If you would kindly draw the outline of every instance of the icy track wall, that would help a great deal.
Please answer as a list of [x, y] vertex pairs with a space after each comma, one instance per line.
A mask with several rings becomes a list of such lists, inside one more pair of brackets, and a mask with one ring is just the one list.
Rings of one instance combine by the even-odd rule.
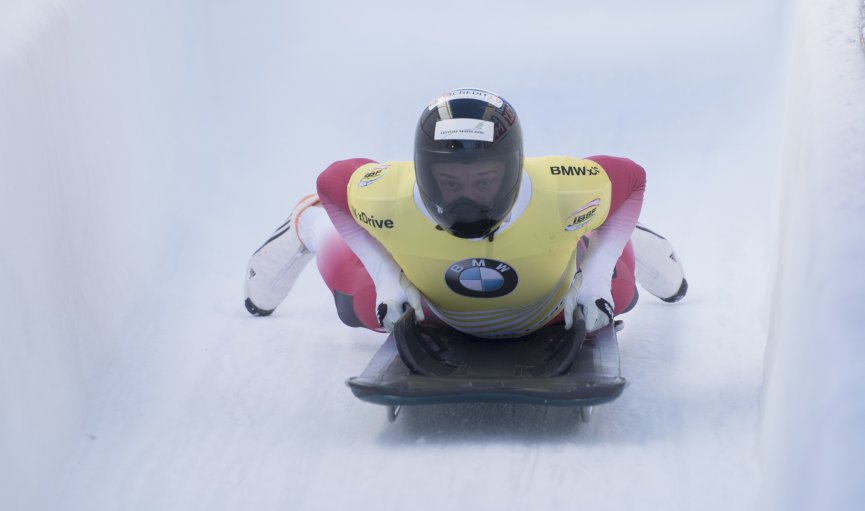
[[70, 5], [57, 1], [3, 3], [0, 15], [0, 282], [0, 510], [47, 509], [39, 499], [49, 499], [73, 450], [88, 438], [82, 426], [85, 415], [99, 409], [94, 390], [130, 334], [148, 327], [131, 321], [151, 306], [173, 255], [182, 249], [184, 218], [182, 196], [189, 191], [181, 179], [178, 135], [184, 133], [184, 105], [175, 82], [169, 91], [153, 77], [176, 77], [179, 64], [171, 49], [180, 45], [162, 19], [159, 35], [146, 35], [149, 20], [160, 10], [125, 1], [122, 9], [110, 3], [83, 0]]
[[858, 33], [863, 28], [859, 0], [800, 0], [793, 34], [787, 115], [787, 133], [778, 187], [779, 211], [777, 250], [778, 261], [767, 350], [763, 403], [762, 452], [765, 464], [767, 499], [777, 510], [865, 509], [865, 460], [865, 377], [865, 347], [861, 327], [865, 294], [862, 262], [865, 258], [862, 221], [865, 216], [865, 58]]
[[862, 44], [863, 51], [865, 51], [865, 1], [863, 1], [861, 13], [860, 24], [860, 41]]

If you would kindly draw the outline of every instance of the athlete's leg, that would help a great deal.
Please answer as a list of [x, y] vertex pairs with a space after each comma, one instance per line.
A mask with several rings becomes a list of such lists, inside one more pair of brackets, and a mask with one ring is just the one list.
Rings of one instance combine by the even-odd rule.
[[634, 246], [636, 261], [635, 275], [639, 284], [650, 293], [667, 302], [675, 302], [680, 300], [686, 295], [688, 287], [683, 267], [671, 244], [666, 238], [638, 223], [630, 238]]
[[[326, 284], [333, 294], [339, 318], [348, 326], [368, 328], [372, 330], [381, 331], [376, 314], [376, 295], [374, 283], [363, 265], [354, 253], [338, 234], [324, 241], [317, 255], [317, 265]], [[347, 196], [347, 185], [356, 168], [373, 161], [366, 159], [353, 159], [336, 162], [328, 167], [319, 177], [317, 181], [318, 192], [323, 206], [336, 228], [336, 232], [347, 232], [357, 227], [349, 211]]]
[[314, 227], [322, 219], [327, 221], [326, 213], [320, 208], [318, 195], [312, 194], [301, 199], [292, 211], [288, 218], [250, 258], [247, 269], [245, 284], [245, 306], [250, 313], [257, 316], [268, 316], [284, 300], [302, 271], [312, 258], [317, 246], [317, 239]]
[[635, 281], [634, 273], [635, 267], [635, 257], [633, 247], [629, 240], [616, 264], [611, 285], [611, 290], [614, 303], [614, 313], [617, 315], [631, 310], [636, 304], [638, 297]]
[[376, 314], [376, 294], [375, 287], [371, 278], [361, 262], [339, 235], [331, 237], [324, 242], [317, 254], [316, 261], [321, 276], [332, 293], [339, 318], [347, 325], [353, 327], [362, 327], [377, 331], [385, 331], [380, 327]]

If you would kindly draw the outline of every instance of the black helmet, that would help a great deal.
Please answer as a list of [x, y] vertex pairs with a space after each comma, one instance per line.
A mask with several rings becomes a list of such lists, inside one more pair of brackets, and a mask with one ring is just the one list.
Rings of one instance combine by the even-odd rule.
[[482, 238], [494, 232], [511, 210], [519, 189], [523, 163], [523, 147], [520, 123], [515, 111], [509, 103], [494, 93], [480, 89], [456, 89], [433, 100], [421, 114], [416, 130], [414, 159], [416, 178], [420, 196], [428, 211], [441, 228], [460, 238]]

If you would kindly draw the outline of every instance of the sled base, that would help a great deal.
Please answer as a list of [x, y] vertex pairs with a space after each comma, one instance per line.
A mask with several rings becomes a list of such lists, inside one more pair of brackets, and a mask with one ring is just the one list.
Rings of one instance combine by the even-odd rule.
[[444, 376], [418, 373], [409, 369], [400, 356], [394, 336], [390, 335], [374, 356], [362, 374], [348, 379], [347, 384], [357, 398], [371, 403], [390, 406], [394, 412], [401, 406], [475, 402], [521, 403], [554, 406], [590, 407], [612, 401], [621, 395], [628, 382], [620, 374], [618, 343], [614, 324], [585, 337], [571, 365], [560, 374], [548, 376], [536, 376], [526, 369], [525, 360], [542, 360], [550, 349], [548, 343], [538, 342], [497, 340], [493, 341], [454, 341], [448, 343], [448, 357], [459, 360], [452, 373]]

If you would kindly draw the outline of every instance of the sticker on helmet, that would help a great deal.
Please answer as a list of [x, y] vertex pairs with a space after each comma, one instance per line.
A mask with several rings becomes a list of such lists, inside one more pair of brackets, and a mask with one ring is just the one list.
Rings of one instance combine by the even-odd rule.
[[494, 141], [494, 122], [475, 119], [460, 118], [440, 120], [436, 122], [434, 140], [475, 140], [489, 142]]
[[467, 259], [456, 262], [449, 266], [445, 274], [445, 280], [449, 288], [456, 293], [465, 296], [480, 298], [491, 298], [503, 296], [511, 292], [517, 287], [518, 281], [517, 273], [508, 264], [492, 259], [480, 258], [476, 259]]
[[442, 103], [456, 99], [475, 99], [485, 101], [493, 105], [497, 108], [501, 108], [504, 103], [502, 99], [491, 92], [477, 89], [457, 89], [436, 98], [428, 105], [428, 109], [432, 110]]

